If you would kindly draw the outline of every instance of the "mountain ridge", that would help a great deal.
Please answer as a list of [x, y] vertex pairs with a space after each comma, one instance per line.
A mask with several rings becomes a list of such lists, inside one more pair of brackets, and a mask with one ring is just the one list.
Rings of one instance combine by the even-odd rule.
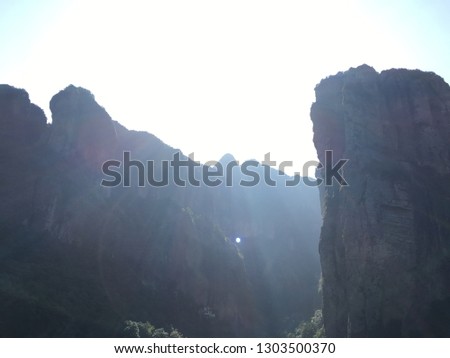
[[[136, 168], [132, 168], [130, 187], [101, 188], [102, 162], [109, 160], [122, 160], [124, 151], [130, 152], [132, 160], [153, 161], [156, 169], [180, 151], [165, 144], [152, 134], [129, 130], [113, 120], [89, 91], [70, 85], [51, 99], [52, 124], [45, 124], [37, 117], [39, 132], [33, 130], [34, 141], [26, 141], [22, 125], [31, 111], [26, 92], [7, 88], [20, 99], [0, 98], [11, 106], [0, 107], [0, 137], [10, 139], [0, 141], [1, 161], [9, 170], [1, 179], [0, 198], [0, 245], [4, 260], [0, 265], [0, 296], [5, 303], [0, 308], [0, 337], [96, 337], [121, 336], [124, 321], [150, 322], [169, 331], [172, 325], [188, 336], [206, 337], [241, 336], [274, 336], [294, 327], [300, 320], [308, 318], [319, 304], [317, 285], [320, 270], [316, 250], [320, 221], [319, 210], [313, 210], [318, 194], [315, 188], [266, 188], [262, 182], [254, 188], [193, 186], [139, 187]], [[298, 214], [314, 224], [307, 227], [298, 221]], [[236, 236], [243, 238], [239, 245], [233, 240]]]

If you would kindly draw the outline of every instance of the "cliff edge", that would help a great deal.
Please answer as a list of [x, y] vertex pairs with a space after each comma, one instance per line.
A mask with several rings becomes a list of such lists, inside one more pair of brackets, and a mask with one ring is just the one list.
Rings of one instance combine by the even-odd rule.
[[314, 129], [314, 141], [319, 158], [323, 163], [325, 150], [333, 150], [335, 160], [349, 159], [341, 171], [349, 186], [341, 186], [337, 183], [321, 189], [323, 220], [320, 243], [320, 252], [323, 277], [323, 310], [326, 335], [332, 337], [450, 337], [450, 199], [450, 86], [437, 74], [415, 70], [395, 69], [378, 73], [367, 64], [324, 79], [316, 88], [316, 102], [312, 105], [311, 113]]

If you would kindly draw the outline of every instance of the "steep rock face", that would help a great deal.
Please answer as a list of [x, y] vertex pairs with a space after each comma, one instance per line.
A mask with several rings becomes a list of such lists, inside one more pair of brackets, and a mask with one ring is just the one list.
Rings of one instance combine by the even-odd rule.
[[0, 85], [0, 161], [1, 165], [0, 186], [0, 196], [1, 200], [0, 211], [0, 233], [9, 228], [15, 228], [23, 222], [30, 216], [31, 204], [34, 193], [33, 189], [36, 164], [35, 160], [30, 160], [40, 145], [40, 141], [45, 139], [47, 131], [47, 120], [43, 111], [38, 107], [31, 103], [27, 92], [22, 89], [18, 89], [8, 85]]
[[[279, 334], [311, 315], [317, 302], [318, 258], [315, 254], [320, 222], [316, 188], [296, 187], [289, 191], [280, 186], [269, 191], [263, 185], [246, 192], [239, 187], [219, 188], [169, 185], [163, 188], [137, 186], [137, 169], [133, 167], [130, 187], [101, 187], [103, 161], [111, 159], [122, 161], [124, 151], [130, 152], [132, 160], [153, 161], [157, 172], [163, 160], [172, 160], [175, 153], [186, 156], [149, 133], [130, 131], [111, 119], [89, 91], [71, 85], [53, 97], [50, 104], [53, 121], [49, 126], [37, 114], [44, 113], [30, 105], [27, 92], [9, 87], [0, 90], [0, 143], [0, 162], [5, 169], [0, 177], [0, 330], [2, 337], [81, 337], [120, 336], [124, 320], [149, 321], [158, 326], [179, 328], [186, 336], [271, 336]], [[238, 245], [233, 239], [239, 235], [243, 241]], [[28, 131], [37, 122], [39, 130]]]
[[314, 141], [320, 160], [324, 161], [325, 150], [333, 150], [334, 159], [349, 159], [342, 171], [349, 186], [335, 185], [321, 188], [324, 221], [320, 241], [320, 252], [323, 276], [323, 310], [326, 333], [329, 337], [399, 336], [449, 336], [450, 284], [450, 189], [448, 185], [450, 177], [450, 89], [443, 79], [432, 73], [399, 69], [378, 73], [371, 67], [364, 65], [322, 80], [316, 88], [316, 100], [311, 109], [311, 116], [314, 126]]
[[109, 159], [117, 144], [116, 133], [111, 119], [108, 113], [96, 102], [94, 97], [88, 90], [71, 85], [61, 91], [52, 98], [50, 102], [50, 108], [52, 112], [52, 126], [51, 135], [49, 143], [53, 149], [69, 159], [79, 160], [85, 163], [89, 163], [93, 168], [100, 168], [103, 161]]
[[0, 138], [4, 141], [15, 141], [19, 138], [26, 142], [31, 143], [39, 139], [46, 127], [47, 120], [43, 111], [37, 106], [31, 103], [27, 92], [22, 89], [18, 89], [8, 85], [0, 85]]

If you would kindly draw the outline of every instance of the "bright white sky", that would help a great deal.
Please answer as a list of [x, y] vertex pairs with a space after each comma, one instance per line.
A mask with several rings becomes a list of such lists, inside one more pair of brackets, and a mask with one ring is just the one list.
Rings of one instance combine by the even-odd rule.
[[48, 104], [53, 95], [70, 84], [85, 87], [93, 92], [97, 100], [113, 118], [129, 128], [151, 132], [173, 147], [182, 149], [186, 153], [195, 152], [196, 159], [203, 161], [218, 159], [229, 151], [239, 160], [254, 159], [263, 160], [264, 154], [270, 151], [275, 160], [293, 160], [298, 171], [305, 161], [316, 159], [309, 113], [314, 97], [314, 87], [323, 77], [366, 63], [379, 71], [393, 67], [414, 68], [435, 72], [450, 81], [450, 0], [302, 1], [298, 0], [248, 1], [244, 0], [116, 1], [40, 1], [0, 0], [0, 82], [27, 89], [33, 102], [42, 107], [50, 118]]

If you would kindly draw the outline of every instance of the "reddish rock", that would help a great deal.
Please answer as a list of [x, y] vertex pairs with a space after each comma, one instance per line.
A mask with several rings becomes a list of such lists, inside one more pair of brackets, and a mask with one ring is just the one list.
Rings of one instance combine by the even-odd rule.
[[335, 160], [343, 158], [350, 160], [342, 170], [349, 187], [340, 187], [338, 183], [321, 189], [324, 220], [321, 234], [320, 251], [323, 276], [323, 310], [326, 333], [328, 337], [429, 337], [450, 336], [450, 189], [448, 185], [450, 177], [450, 88], [442, 78], [433, 73], [400, 69], [378, 73], [371, 67], [364, 65], [322, 80], [316, 88], [316, 100], [311, 109], [311, 116], [314, 126], [314, 141], [319, 157], [323, 161], [325, 150], [335, 150]]

